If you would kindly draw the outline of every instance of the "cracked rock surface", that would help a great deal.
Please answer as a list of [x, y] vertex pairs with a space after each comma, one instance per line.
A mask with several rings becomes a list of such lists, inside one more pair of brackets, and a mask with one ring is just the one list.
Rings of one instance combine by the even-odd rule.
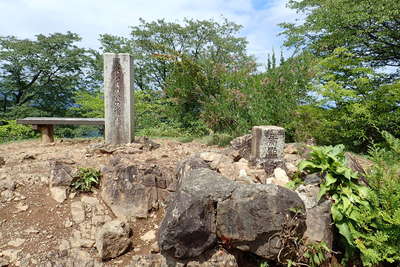
[[[180, 179], [176, 193], [169, 205], [159, 231], [159, 243], [161, 252], [178, 259], [184, 259], [199, 256], [209, 249], [216, 245], [217, 241], [225, 242], [239, 250], [248, 251], [268, 259], [276, 259], [282, 245], [279, 234], [287, 221], [294, 215], [291, 209], [297, 209], [304, 212], [305, 208], [303, 202], [296, 193], [288, 189], [272, 184], [264, 185], [260, 184], [248, 185], [235, 182], [207, 168], [195, 168], [200, 166], [197, 161], [188, 160], [185, 167], [181, 165], [181, 170], [187, 170]], [[294, 234], [301, 238], [305, 230], [305, 217], [300, 217], [295, 219], [297, 226]]]

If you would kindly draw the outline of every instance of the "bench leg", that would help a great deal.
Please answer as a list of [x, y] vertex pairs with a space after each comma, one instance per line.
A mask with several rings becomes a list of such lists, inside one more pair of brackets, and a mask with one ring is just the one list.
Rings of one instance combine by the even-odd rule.
[[54, 130], [53, 125], [38, 125], [38, 130], [40, 131], [41, 135], [41, 139], [43, 144], [50, 143], [54, 142]]

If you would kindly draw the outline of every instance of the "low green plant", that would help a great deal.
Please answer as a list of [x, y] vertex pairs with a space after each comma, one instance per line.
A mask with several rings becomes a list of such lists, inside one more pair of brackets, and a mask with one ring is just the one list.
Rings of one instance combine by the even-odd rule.
[[190, 136], [184, 136], [179, 138], [178, 137], [178, 141], [182, 143], [188, 143], [193, 141], [194, 139], [194, 137]]
[[[357, 182], [359, 175], [346, 166], [346, 162], [343, 145], [336, 146], [314, 147], [311, 153], [311, 159], [300, 163], [299, 169], [313, 173], [318, 172], [324, 179], [320, 186], [319, 198], [326, 196], [332, 199], [331, 211], [333, 222], [344, 240], [345, 250], [345, 256], [343, 260], [346, 262], [358, 252], [364, 266], [371, 266], [383, 262], [387, 262], [392, 263], [400, 260], [400, 209], [398, 204], [396, 207], [387, 207], [380, 194], [374, 186], [370, 188]], [[391, 203], [400, 204], [398, 200]]]
[[327, 245], [325, 242], [311, 242], [313, 243], [308, 243], [305, 247], [305, 251], [303, 254], [303, 256], [308, 265], [312, 267], [316, 267], [319, 266], [325, 262], [332, 251]]
[[215, 133], [215, 134], [209, 136], [206, 140], [207, 145], [217, 145], [223, 147], [228, 145], [233, 138], [233, 136], [228, 134], [219, 133]]
[[300, 177], [301, 173], [300, 172], [296, 172], [292, 177], [290, 181], [285, 185], [286, 187], [292, 190], [296, 190], [300, 185], [304, 183], [304, 180]]
[[71, 185], [74, 190], [82, 192], [91, 192], [93, 187], [98, 185], [100, 181], [101, 174], [100, 171], [92, 168], [79, 168], [77, 176], [76, 176]]

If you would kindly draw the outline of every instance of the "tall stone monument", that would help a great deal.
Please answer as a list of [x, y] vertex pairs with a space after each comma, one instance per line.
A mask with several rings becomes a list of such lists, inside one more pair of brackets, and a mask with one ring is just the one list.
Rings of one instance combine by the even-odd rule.
[[284, 169], [284, 156], [285, 136], [285, 132], [284, 128], [279, 127], [275, 126], [254, 126], [252, 130], [251, 160], [255, 165], [261, 166], [266, 170], [267, 175], [271, 175], [274, 171], [274, 169], [279, 167]]
[[131, 56], [126, 53], [117, 54], [113, 53], [104, 53], [104, 85], [105, 107], [105, 142], [108, 144], [124, 144], [134, 142], [134, 113], [133, 64]]

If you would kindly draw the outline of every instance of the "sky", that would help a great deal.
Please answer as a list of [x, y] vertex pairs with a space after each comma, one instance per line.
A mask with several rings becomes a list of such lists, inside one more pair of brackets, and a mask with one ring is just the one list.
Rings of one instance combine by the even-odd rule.
[[[70, 31], [79, 34], [82, 38], [81, 46], [95, 48], [99, 48], [98, 36], [105, 33], [122, 36], [129, 36], [130, 30], [129, 26], [139, 25], [139, 18], [151, 21], [163, 18], [172, 22], [180, 22], [185, 18], [221, 21], [225, 18], [243, 26], [238, 36], [246, 37], [249, 43], [248, 48], [249, 54], [254, 55], [259, 63], [265, 64], [267, 55], [273, 48], [278, 56], [282, 46], [283, 38], [276, 35], [283, 30], [276, 24], [283, 22], [293, 22], [298, 17], [295, 11], [286, 7], [287, 0], [142, 0], [0, 0], [0, 36], [12, 35], [21, 38], [33, 38], [37, 34], [46, 34], [56, 32], [64, 33]], [[283, 49], [284, 54], [288, 56], [288, 51]]]

